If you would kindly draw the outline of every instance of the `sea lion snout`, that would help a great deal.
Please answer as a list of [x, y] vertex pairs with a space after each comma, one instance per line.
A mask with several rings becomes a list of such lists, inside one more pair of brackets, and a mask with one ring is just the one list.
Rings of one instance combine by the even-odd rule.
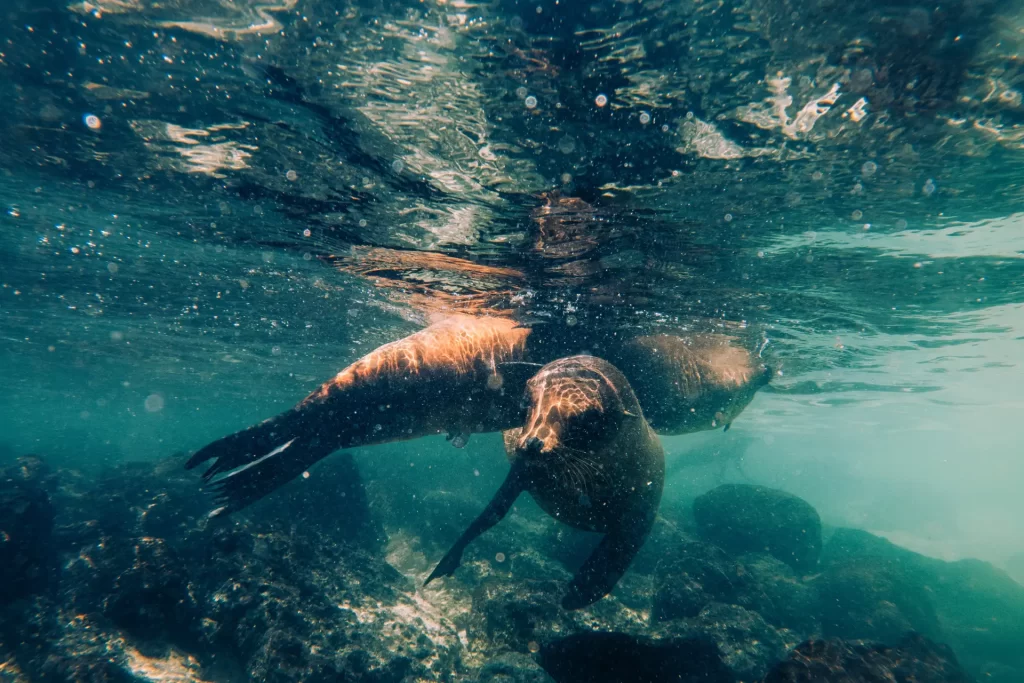
[[527, 457], [539, 455], [542, 451], [544, 446], [544, 442], [535, 436], [530, 436], [529, 438], [525, 439], [521, 446], [517, 449], [522, 455]]

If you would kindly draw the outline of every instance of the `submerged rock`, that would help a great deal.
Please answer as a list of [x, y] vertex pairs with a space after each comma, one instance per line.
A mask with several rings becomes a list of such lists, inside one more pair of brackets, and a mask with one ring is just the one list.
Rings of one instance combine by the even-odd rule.
[[773, 665], [785, 657], [788, 647], [787, 640], [758, 614], [739, 606], [714, 603], [704, 608], [695, 618], [673, 621], [666, 624], [658, 631], [662, 638], [706, 638], [714, 642], [720, 653], [723, 662], [739, 681], [759, 681]]
[[654, 621], [694, 617], [713, 602], [740, 606], [759, 614], [772, 626], [791, 629], [807, 638], [819, 630], [817, 590], [814, 585], [797, 576], [790, 566], [769, 555], [752, 553], [734, 559], [715, 546], [700, 542], [684, 542], [659, 564], [654, 579], [654, 594], [651, 614]]
[[482, 668], [477, 679], [477, 683], [554, 683], [554, 680], [534, 658], [523, 654], [515, 653], [506, 653], [489, 659]]
[[657, 683], [731, 683], [736, 680], [729, 668], [723, 663], [714, 642], [705, 638], [683, 638], [655, 639], [611, 632], [591, 632], [574, 634], [547, 644], [540, 650], [540, 661], [545, 670], [559, 683], [603, 683], [607, 681]]
[[984, 680], [1024, 680], [1024, 653], [1019, 644], [1024, 642], [1024, 588], [1002, 571], [985, 562], [970, 560], [947, 562], [923, 556], [895, 545], [884, 539], [856, 529], [837, 529], [823, 551], [822, 562], [825, 567], [822, 587], [823, 627], [827, 633], [849, 638], [854, 633], [864, 634], [873, 627], [842, 611], [844, 607], [862, 611], [861, 617], [870, 617], [883, 626], [870, 637], [892, 636], [901, 628], [913, 627], [927, 635], [933, 634], [953, 647], [964, 666], [977, 676], [994, 671]]
[[939, 637], [941, 633], [938, 617], [928, 591], [901, 567], [871, 559], [859, 559], [835, 564], [826, 569], [819, 581], [822, 629], [825, 636], [852, 639], [869, 639], [889, 643], [896, 642], [909, 631], [916, 631], [932, 637]]
[[974, 680], [960, 668], [952, 651], [946, 646], [936, 644], [920, 636], [912, 635], [902, 640], [897, 647], [837, 639], [808, 641], [801, 644], [791, 652], [788, 659], [774, 667], [764, 679], [764, 683], [970, 683]]
[[712, 545], [700, 542], [684, 543], [670, 556], [657, 565], [655, 576], [655, 591], [652, 609], [652, 619], [660, 621], [697, 616], [705, 606], [713, 602], [736, 604], [741, 581], [739, 565], [722, 550]]
[[41, 459], [34, 456], [18, 458], [16, 463], [0, 473], [0, 605], [34, 594], [45, 592], [53, 586], [56, 568], [52, 540], [55, 512], [49, 493], [44, 486], [47, 470]]
[[756, 552], [767, 553], [787, 563], [799, 572], [809, 572], [816, 566], [821, 549], [821, 523], [818, 513], [808, 503], [797, 497], [782, 491], [761, 486], [728, 483], [698, 497], [694, 502], [694, 517], [701, 537], [733, 554]]

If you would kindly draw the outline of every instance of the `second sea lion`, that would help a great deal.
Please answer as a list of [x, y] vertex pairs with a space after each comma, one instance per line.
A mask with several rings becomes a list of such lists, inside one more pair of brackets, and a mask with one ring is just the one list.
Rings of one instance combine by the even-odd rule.
[[610, 358], [630, 380], [644, 408], [644, 413], [655, 432], [664, 435], [678, 435], [722, 427], [727, 428], [752, 400], [757, 390], [769, 383], [773, 371], [736, 343], [734, 337], [718, 334], [697, 334], [685, 337], [666, 334], [630, 338], [611, 353]]
[[480, 516], [469, 526], [428, 577], [427, 582], [454, 573], [468, 544], [502, 519], [522, 492], [529, 492], [543, 510], [560, 521], [580, 529], [606, 534], [574, 577], [561, 603], [569, 610], [589, 605], [609, 593], [635, 557], [652, 527], [662, 494], [665, 464], [662, 446], [647, 421], [626, 377], [607, 361], [591, 356], [575, 356], [548, 363], [528, 381], [526, 392], [528, 414], [523, 428], [505, 432], [511, 468], [502, 486]]

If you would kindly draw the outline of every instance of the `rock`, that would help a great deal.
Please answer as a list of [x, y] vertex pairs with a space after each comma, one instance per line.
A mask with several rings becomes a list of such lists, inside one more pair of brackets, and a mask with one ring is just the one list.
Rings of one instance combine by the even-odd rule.
[[751, 553], [735, 560], [717, 547], [701, 542], [685, 542], [678, 547], [678, 555], [665, 558], [658, 566], [654, 581], [655, 589], [651, 614], [655, 621], [694, 617], [712, 602], [737, 605], [758, 613], [773, 626], [793, 629], [804, 637], [817, 633], [819, 628], [817, 591], [815, 587], [799, 578], [788, 565], [769, 555]]
[[44, 593], [54, 586], [56, 574], [56, 559], [52, 542], [55, 514], [55, 510], [44, 484], [47, 471], [42, 461], [33, 455], [19, 459], [0, 474], [0, 605], [34, 594]]
[[849, 639], [867, 639], [890, 643], [898, 642], [908, 631], [916, 631], [935, 638], [941, 635], [939, 621], [928, 591], [901, 567], [871, 559], [851, 560], [830, 566], [819, 579], [822, 631], [825, 636]]
[[712, 603], [693, 618], [668, 622], [659, 629], [658, 634], [661, 638], [708, 638], [716, 644], [724, 663], [739, 681], [759, 681], [774, 665], [785, 657], [788, 647], [786, 639], [759, 615], [740, 606]]
[[821, 523], [818, 513], [808, 503], [797, 497], [779, 490], [746, 484], [726, 484], [696, 498], [693, 509], [698, 531], [702, 538], [736, 555], [751, 552], [763, 552], [774, 556], [793, 567], [797, 572], [809, 572], [816, 566], [821, 549]]
[[820, 632], [818, 589], [814, 581], [806, 581], [795, 574], [791, 567], [775, 557], [763, 554], [750, 554], [739, 557], [740, 582], [736, 603], [758, 613], [772, 626], [789, 629], [799, 634], [802, 639]]
[[790, 655], [788, 660], [777, 665], [764, 679], [764, 683], [929, 683], [972, 683], [973, 679], [960, 668], [955, 656], [948, 647], [936, 644], [920, 636], [912, 635], [902, 640], [897, 647], [836, 639], [807, 641], [799, 645]]
[[722, 550], [712, 545], [700, 542], [687, 542], [682, 544], [674, 554], [657, 565], [655, 573], [655, 591], [652, 609], [652, 618], [659, 621], [697, 616], [705, 606], [713, 602], [735, 604], [741, 579], [739, 566]]
[[[1007, 668], [1014, 673], [1006, 675], [1024, 680], [1024, 653], [1018, 645], [1024, 641], [1024, 588], [1002, 571], [987, 563], [975, 560], [963, 560], [950, 563], [923, 556], [895, 545], [887, 540], [859, 530], [837, 529], [823, 551], [822, 561], [826, 568], [823, 578], [834, 577], [840, 582], [822, 587], [822, 607], [830, 611], [831, 633], [840, 637], [857, 637], [850, 632], [864, 635], [865, 630], [825, 596], [825, 590], [839, 591], [838, 598], [852, 605], [860, 605], [888, 626], [886, 633], [890, 638], [897, 629], [910, 626], [950, 644], [967, 670], [980, 677], [983, 671], [1003, 671]], [[823, 630], [829, 632], [823, 612]], [[879, 610], [870, 609], [872, 600]], [[861, 596], [857, 590], [869, 591]]]
[[506, 653], [495, 657], [489, 658], [482, 668], [477, 679], [477, 683], [554, 683], [554, 679], [531, 657], [517, 653]]
[[731, 683], [736, 679], [722, 661], [715, 643], [706, 638], [680, 638], [656, 639], [612, 632], [576, 633], [547, 644], [540, 650], [540, 663], [557, 683], [603, 683], [607, 681], [657, 683]]
[[103, 613], [117, 625], [133, 636], [144, 640], [161, 639], [181, 645], [189, 645], [194, 641], [193, 632], [201, 617], [200, 611], [192, 592], [190, 576], [184, 563], [164, 539], [144, 537], [137, 540], [133, 549], [134, 559], [130, 566], [117, 577], [104, 603]]

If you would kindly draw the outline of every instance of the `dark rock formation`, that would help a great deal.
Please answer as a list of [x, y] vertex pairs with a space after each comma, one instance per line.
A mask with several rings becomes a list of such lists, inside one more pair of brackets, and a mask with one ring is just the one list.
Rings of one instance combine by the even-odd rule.
[[[1024, 641], [1024, 588], [1005, 573], [985, 562], [965, 560], [950, 563], [919, 555], [866, 532], [852, 529], [837, 529], [823, 550], [822, 563], [825, 569], [820, 587], [823, 610], [822, 619], [824, 632], [846, 637], [857, 637], [851, 634], [893, 637], [899, 629], [912, 627], [939, 638], [953, 647], [966, 668], [980, 677], [983, 672], [996, 672], [985, 680], [1024, 680], [1024, 653], [1018, 645]], [[865, 634], [871, 627], [842, 612], [843, 603], [850, 609], [864, 610], [860, 617], [870, 617], [885, 626], [878, 632]]]
[[901, 641], [897, 647], [836, 639], [807, 641], [795, 648], [786, 661], [779, 664], [765, 677], [764, 683], [972, 683], [973, 679], [960, 668], [954, 655], [948, 647], [936, 644], [918, 635], [911, 635]]
[[759, 615], [739, 606], [714, 603], [704, 608], [695, 618], [670, 622], [661, 629], [662, 637], [707, 638], [715, 643], [725, 664], [740, 681], [759, 681], [773, 665], [785, 657], [788, 645], [782, 635]]
[[55, 570], [52, 540], [55, 512], [48, 493], [44, 485], [48, 472], [41, 459], [27, 455], [0, 473], [0, 605], [34, 594], [45, 592], [52, 586]]
[[660, 621], [697, 616], [703, 608], [712, 602], [735, 604], [741, 583], [740, 568], [724, 551], [710, 544], [699, 542], [689, 542], [681, 544], [671, 555], [658, 565], [655, 576], [655, 592], [652, 610], [652, 618]]
[[694, 500], [694, 515], [699, 532], [704, 539], [734, 554], [753, 552], [765, 552], [787, 563], [799, 572], [809, 572], [816, 566], [821, 549], [821, 523], [817, 512], [806, 502], [785, 492], [760, 486], [737, 484], [729, 484], [720, 486]]
[[477, 683], [554, 683], [554, 679], [531, 656], [515, 653], [506, 653], [496, 657], [490, 658], [481, 669], [477, 679]]
[[825, 636], [876, 640], [889, 643], [896, 642], [909, 631], [917, 631], [936, 638], [942, 633], [937, 615], [928, 590], [914, 579], [913, 575], [898, 566], [872, 559], [848, 560], [829, 566], [820, 578], [821, 614], [823, 632]]
[[733, 559], [717, 547], [701, 542], [685, 542], [670, 551], [666, 549], [663, 554], [671, 552], [658, 566], [654, 579], [652, 619], [660, 621], [697, 616], [708, 605], [715, 602], [741, 606], [758, 613], [773, 626], [791, 629], [805, 637], [818, 633], [818, 599], [815, 584], [798, 577], [788, 565], [769, 555], [752, 553]]
[[575, 633], [548, 644], [540, 650], [540, 663], [558, 683], [603, 683], [611, 680], [620, 683], [731, 683], [736, 680], [731, 671], [723, 663], [714, 643], [706, 638], [654, 639], [619, 633]]

